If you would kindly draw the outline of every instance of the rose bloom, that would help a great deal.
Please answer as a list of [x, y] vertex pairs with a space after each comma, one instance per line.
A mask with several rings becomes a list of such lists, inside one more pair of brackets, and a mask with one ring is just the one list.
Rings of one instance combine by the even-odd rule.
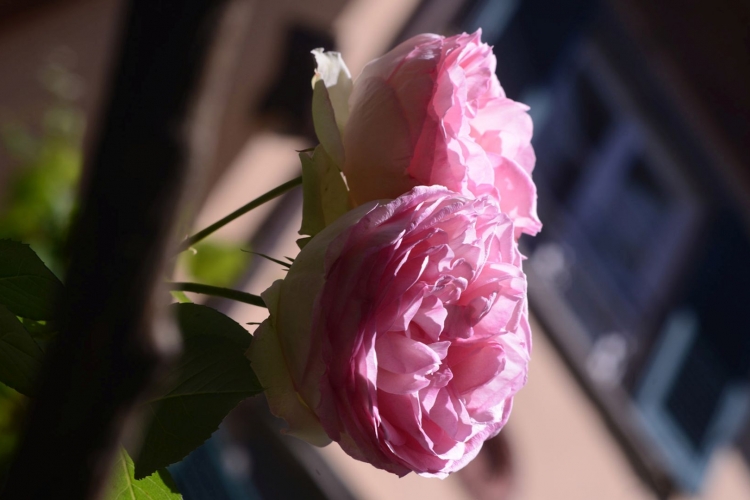
[[480, 42], [481, 30], [473, 34], [463, 34], [447, 38], [431, 34], [418, 35], [404, 42], [385, 55], [369, 63], [356, 80], [349, 101], [349, 116], [343, 135], [345, 158], [343, 168], [353, 199], [356, 204], [379, 199], [393, 199], [417, 185], [442, 185], [465, 195], [491, 194], [499, 199], [501, 209], [513, 219], [518, 233], [536, 234], [541, 227], [536, 211], [536, 189], [531, 177], [536, 158], [531, 143], [532, 125], [527, 106], [507, 98], [495, 74], [496, 60], [489, 45]]
[[526, 282], [511, 220], [503, 213], [493, 197], [466, 198], [443, 187], [418, 187], [392, 201], [372, 202], [352, 210], [314, 237], [296, 258], [286, 278], [278, 281], [262, 295], [272, 315], [257, 330], [250, 352], [251, 361], [264, 388], [272, 412], [288, 421], [289, 432], [321, 446], [334, 439], [351, 456], [401, 476], [413, 471], [425, 476], [444, 477], [466, 465], [479, 451], [484, 441], [496, 435], [509, 418], [514, 394], [525, 384], [531, 344], [527, 313]]

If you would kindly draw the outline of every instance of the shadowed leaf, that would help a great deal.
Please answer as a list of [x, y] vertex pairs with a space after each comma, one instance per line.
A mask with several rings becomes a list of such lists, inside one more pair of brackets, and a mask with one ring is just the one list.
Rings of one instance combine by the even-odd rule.
[[40, 370], [44, 353], [41, 348], [24, 327], [17, 317], [4, 306], [0, 305], [0, 382], [27, 396], [31, 396], [34, 388], [34, 380]]
[[181, 358], [172, 371], [167, 388], [162, 395], [148, 403], [148, 410], [153, 416], [147, 431], [141, 451], [136, 461], [136, 478], [142, 478], [157, 470], [179, 461], [209, 438], [227, 414], [241, 401], [263, 391], [245, 355], [252, 337], [241, 325], [214, 309], [196, 304], [173, 304], [184, 342]]
[[8, 240], [0, 240], [0, 304], [4, 305], [15, 315], [35, 320], [44, 320], [53, 319], [56, 314], [56, 301], [63, 291], [63, 285], [59, 280], [44, 264], [28, 245]]

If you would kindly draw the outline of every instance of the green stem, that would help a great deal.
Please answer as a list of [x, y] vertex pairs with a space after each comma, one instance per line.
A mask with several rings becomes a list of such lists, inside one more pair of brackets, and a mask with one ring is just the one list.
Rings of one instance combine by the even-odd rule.
[[266, 308], [265, 301], [259, 296], [236, 290], [203, 284], [187, 282], [168, 282], [169, 290], [176, 291], [191, 292], [225, 298], [261, 307]]
[[302, 184], [302, 177], [300, 176], [281, 185], [271, 190], [241, 207], [225, 217], [195, 234], [185, 239], [178, 248], [178, 253], [185, 251], [195, 244], [208, 236], [222, 227], [257, 207], [280, 196], [295, 187]]

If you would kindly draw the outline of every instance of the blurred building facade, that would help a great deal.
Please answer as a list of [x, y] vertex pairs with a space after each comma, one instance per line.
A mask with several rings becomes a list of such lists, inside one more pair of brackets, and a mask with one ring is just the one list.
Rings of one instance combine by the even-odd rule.
[[526, 240], [532, 307], [644, 478], [660, 493], [676, 488], [693, 493], [700, 491], [710, 458], [716, 449], [732, 441], [748, 455], [747, 439], [750, 363], [750, 318], [743, 312], [750, 299], [750, 225], [748, 169], [750, 162], [750, 95], [746, 92], [750, 82], [750, 8], [744, 2], [640, 2], [577, 0], [569, 2], [471, 1], [457, 22], [460, 30], [483, 29], [486, 41], [495, 46], [500, 79], [508, 95], [530, 105], [535, 125], [534, 144], [538, 159], [534, 177], [539, 189], [539, 215], [546, 226], [538, 237]]

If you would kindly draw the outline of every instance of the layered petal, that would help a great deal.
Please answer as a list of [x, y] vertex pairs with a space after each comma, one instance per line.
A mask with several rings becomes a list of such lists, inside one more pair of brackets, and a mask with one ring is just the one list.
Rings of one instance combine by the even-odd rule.
[[527, 106], [507, 98], [495, 74], [496, 60], [490, 46], [481, 42], [481, 31], [446, 38], [435, 35], [421, 35], [406, 41], [384, 56], [369, 63], [355, 82], [350, 101], [350, 117], [344, 130], [345, 163], [343, 167], [354, 202], [358, 204], [377, 199], [392, 199], [419, 185], [441, 185], [462, 194], [475, 197], [488, 194], [500, 200], [503, 209], [517, 227], [516, 238], [522, 233], [535, 234], [542, 227], [536, 214], [536, 191], [531, 175], [535, 161], [531, 140], [533, 129]]
[[[277, 339], [290, 375], [285, 387], [292, 385], [304, 408], [310, 410], [325, 433], [353, 457], [399, 475], [412, 471], [428, 476], [445, 477], [475, 456], [484, 439], [497, 433], [507, 421], [512, 396], [525, 384], [530, 345], [525, 293], [526, 285], [512, 224], [495, 197], [468, 198], [443, 187], [418, 187], [390, 202], [378, 202], [354, 209], [313, 238], [297, 257], [285, 280], [268, 293], [274, 337], [265, 325], [260, 339]], [[286, 405], [272, 403], [272, 410], [298, 427], [297, 409], [284, 399]]]

